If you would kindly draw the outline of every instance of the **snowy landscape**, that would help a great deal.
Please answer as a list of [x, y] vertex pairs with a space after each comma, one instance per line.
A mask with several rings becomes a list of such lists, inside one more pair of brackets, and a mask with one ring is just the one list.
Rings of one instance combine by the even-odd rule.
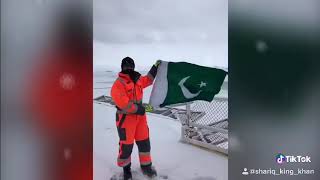
[[[199, 1], [190, 1], [178, 0], [173, 3], [169, 0], [160, 1], [128, 1], [124, 3], [117, 1], [95, 1], [94, 6], [94, 40], [93, 44], [94, 88], [94, 99], [103, 96], [110, 96], [110, 89], [120, 70], [121, 59], [128, 56], [135, 60], [135, 69], [142, 74], [146, 74], [152, 65], [158, 60], [177, 62], [183, 61], [209, 67], [217, 67], [228, 70], [228, 1], [222, 0], [213, 1], [209, 0]], [[169, 180], [228, 180], [228, 155], [181, 142], [181, 122], [163, 115], [151, 113], [147, 113], [147, 118], [150, 130], [151, 152], [154, 165], [160, 175], [167, 175]], [[121, 174], [122, 169], [118, 167], [116, 162], [118, 150], [118, 136], [115, 121], [115, 107], [111, 104], [94, 101], [93, 107], [94, 111], [94, 180], [107, 180], [115, 174]], [[137, 147], [133, 147], [132, 158], [133, 179], [142, 180], [139, 165]], [[228, 79], [227, 77], [218, 96], [228, 98]], [[143, 103], [149, 103], [152, 86], [144, 90]]]
[[[150, 132], [150, 139], [151, 139], [153, 163], [160, 175], [167, 175], [169, 180], [224, 180], [228, 179], [228, 157], [223, 154], [180, 142], [181, 130], [181, 123], [167, 117], [148, 113], [147, 115]], [[109, 179], [115, 174], [121, 174], [122, 169], [116, 166], [116, 161], [118, 150], [118, 136], [115, 123], [115, 112], [116, 110], [114, 106], [95, 102], [93, 106], [94, 110], [94, 167], [94, 180], [104, 180]], [[117, 76], [116, 70], [101, 69], [94, 72], [94, 98], [103, 95], [109, 95], [112, 84]], [[132, 155], [132, 166], [134, 179], [144, 179], [140, 172], [137, 148], [135, 145]], [[148, 87], [144, 92], [144, 102], [148, 102], [152, 87]]]

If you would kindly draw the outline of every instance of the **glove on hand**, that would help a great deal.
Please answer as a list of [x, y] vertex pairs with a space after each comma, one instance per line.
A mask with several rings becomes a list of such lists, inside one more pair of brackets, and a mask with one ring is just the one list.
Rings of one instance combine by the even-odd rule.
[[145, 112], [152, 112], [153, 111], [153, 107], [149, 104], [146, 104], [145, 107]]
[[155, 64], [153, 65], [157, 67], [161, 64], [161, 60], [157, 60]]

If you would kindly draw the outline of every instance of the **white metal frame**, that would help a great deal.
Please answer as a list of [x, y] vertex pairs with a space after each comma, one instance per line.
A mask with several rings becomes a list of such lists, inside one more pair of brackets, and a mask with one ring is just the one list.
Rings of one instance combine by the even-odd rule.
[[[193, 123], [191, 120], [191, 105], [192, 103], [191, 102], [185, 104], [186, 108], [186, 113], [187, 117], [186, 124], [184, 125], [182, 125], [181, 132], [181, 136], [180, 141], [183, 142], [188, 143], [202, 147], [206, 148], [207, 149], [220, 152], [227, 155], [228, 153], [228, 149], [225, 149], [215, 145], [210, 144], [197, 140], [189, 138], [188, 139], [185, 135], [186, 131], [192, 127], [195, 127], [205, 129], [214, 132], [220, 132], [227, 135], [228, 137], [228, 130], [221, 128], [214, 127], [202, 125], [201, 124]], [[227, 100], [227, 98], [216, 98], [214, 99], [221, 100]], [[197, 118], [201, 116], [196, 117]]]

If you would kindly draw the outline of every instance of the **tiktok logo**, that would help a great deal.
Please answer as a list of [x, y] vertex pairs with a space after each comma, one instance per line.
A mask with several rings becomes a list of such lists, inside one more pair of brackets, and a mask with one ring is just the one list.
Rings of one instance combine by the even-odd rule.
[[286, 158], [286, 156], [280, 153], [276, 155], [276, 162], [279, 164], [281, 164], [287, 161]]
[[289, 163], [311, 163], [311, 158], [310, 156], [306, 156], [298, 155], [299, 156], [285, 155], [280, 153], [276, 155], [276, 161], [278, 164]]

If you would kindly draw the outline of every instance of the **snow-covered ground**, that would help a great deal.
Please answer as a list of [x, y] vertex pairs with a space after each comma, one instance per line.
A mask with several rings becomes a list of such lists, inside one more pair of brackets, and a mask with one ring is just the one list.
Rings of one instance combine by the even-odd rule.
[[[224, 155], [187, 144], [179, 142], [181, 123], [169, 119], [159, 115], [147, 114], [148, 122], [150, 130], [150, 135], [152, 150], [153, 163], [159, 174], [168, 175], [170, 180], [224, 180], [228, 179], [228, 158]], [[94, 103], [94, 176], [94, 180], [104, 180], [108, 179], [114, 174], [120, 173], [123, 170], [116, 166], [116, 161], [118, 149], [118, 137], [115, 124], [115, 108], [107, 105]], [[118, 74], [112, 71], [101, 70], [94, 72], [94, 97], [102, 95], [109, 95], [111, 85]], [[135, 145], [132, 155], [132, 169], [139, 172], [139, 165], [137, 148]], [[152, 87], [145, 89], [144, 102], [148, 102], [148, 100]]]

